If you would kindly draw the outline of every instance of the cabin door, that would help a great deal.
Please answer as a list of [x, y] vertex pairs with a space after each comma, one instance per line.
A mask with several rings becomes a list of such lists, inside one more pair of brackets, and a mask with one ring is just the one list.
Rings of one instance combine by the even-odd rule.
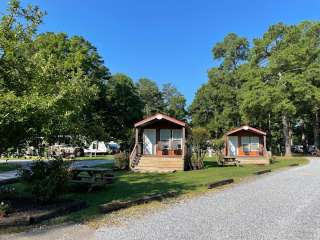
[[238, 136], [228, 136], [228, 155], [233, 156], [237, 156], [238, 139]]
[[147, 155], [153, 155], [155, 154], [156, 138], [156, 129], [144, 129], [143, 134], [143, 153]]

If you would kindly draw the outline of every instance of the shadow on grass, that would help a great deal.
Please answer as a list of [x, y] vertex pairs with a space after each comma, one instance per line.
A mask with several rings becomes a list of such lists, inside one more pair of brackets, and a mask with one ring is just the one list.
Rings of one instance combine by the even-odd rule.
[[213, 167], [220, 167], [217, 162], [218, 161], [204, 161], [204, 164], [205, 168], [209, 168], [210, 166], [210, 168]]
[[94, 191], [89, 193], [85, 192], [81, 193], [73, 193], [66, 196], [69, 198], [85, 200], [89, 204], [88, 208], [76, 213], [67, 216], [68, 219], [73, 221], [80, 222], [84, 220], [90, 220], [102, 215], [98, 211], [98, 206], [115, 200], [119, 201], [123, 201], [135, 199], [148, 195], [160, 193], [165, 193], [171, 191], [176, 191], [180, 195], [188, 191], [194, 190], [195, 186], [189, 183], [184, 183], [175, 181], [175, 174], [171, 173], [170, 174], [166, 173], [161, 174], [159, 173], [143, 173], [121, 172], [116, 172], [116, 179], [113, 184], [102, 189], [97, 189]]

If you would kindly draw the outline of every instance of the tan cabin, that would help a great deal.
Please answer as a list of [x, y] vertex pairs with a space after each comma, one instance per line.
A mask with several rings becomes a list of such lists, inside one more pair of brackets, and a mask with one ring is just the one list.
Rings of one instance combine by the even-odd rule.
[[135, 128], [135, 145], [130, 156], [130, 165], [131, 169], [141, 171], [151, 171], [162, 172], [180, 170], [184, 170], [184, 157], [186, 154], [186, 123], [184, 122], [160, 113], [137, 122], [134, 126]]
[[230, 131], [225, 134], [225, 146], [224, 153], [225, 157], [234, 157], [242, 164], [269, 164], [269, 157], [266, 148], [266, 132], [260, 130], [246, 125], [241, 127], [234, 129]]

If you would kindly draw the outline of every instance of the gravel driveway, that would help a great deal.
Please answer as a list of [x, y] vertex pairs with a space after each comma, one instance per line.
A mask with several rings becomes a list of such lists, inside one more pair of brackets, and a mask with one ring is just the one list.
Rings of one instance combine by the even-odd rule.
[[90, 230], [85, 231], [86, 226], [68, 227], [47, 233], [25, 234], [15, 235], [8, 239], [53, 239], [81, 239], [72, 237], [81, 230], [83, 239], [124, 240], [136, 239], [165, 240], [193, 239], [197, 240], [220, 239], [244, 239], [248, 240], [267, 239], [291, 240], [300, 239], [320, 239], [320, 160], [312, 159], [308, 165], [259, 177], [255, 180], [242, 183], [226, 190], [215, 193], [214, 192], [178, 203], [157, 212], [148, 214], [139, 219], [129, 218], [126, 223], [120, 226], [102, 227], [96, 231]]

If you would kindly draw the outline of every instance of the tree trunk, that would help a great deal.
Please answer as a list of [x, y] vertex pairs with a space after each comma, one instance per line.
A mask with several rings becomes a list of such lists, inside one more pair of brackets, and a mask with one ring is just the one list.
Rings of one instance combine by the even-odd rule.
[[306, 153], [307, 153], [307, 145], [305, 131], [305, 123], [303, 119], [301, 121], [301, 140], [303, 147], [303, 152]]
[[283, 115], [282, 117], [283, 133], [284, 140], [285, 146], [285, 156], [292, 156], [291, 147], [291, 137], [290, 139], [291, 132], [288, 120], [286, 115]]
[[314, 117], [313, 130], [314, 140], [314, 144], [318, 149], [319, 147], [319, 117], [318, 112], [316, 112]]

